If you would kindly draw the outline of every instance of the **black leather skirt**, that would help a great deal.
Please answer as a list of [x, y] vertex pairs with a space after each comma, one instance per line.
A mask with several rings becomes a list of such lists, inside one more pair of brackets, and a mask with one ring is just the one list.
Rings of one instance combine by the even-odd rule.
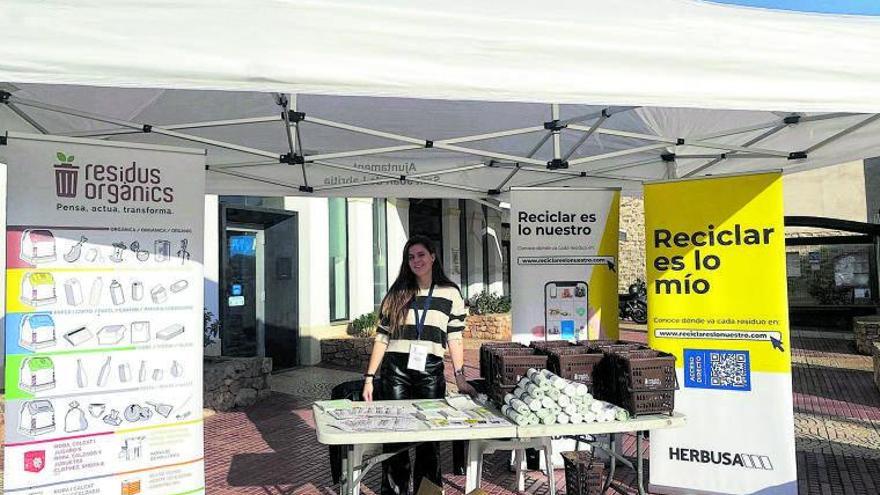
[[381, 399], [387, 400], [445, 398], [446, 384], [444, 373], [444, 362], [442, 358], [428, 354], [425, 372], [407, 369], [409, 354], [389, 352], [384, 357], [381, 370], [382, 386]]
[[[386, 400], [445, 398], [446, 388], [443, 358], [428, 354], [425, 372], [407, 369], [409, 354], [389, 352], [384, 357], [381, 372], [381, 399]], [[415, 448], [415, 465], [413, 470], [408, 451], [396, 455], [383, 463], [383, 476], [381, 490], [382, 495], [404, 495], [410, 493], [410, 475], [412, 474], [413, 491], [418, 489], [422, 479], [427, 479], [442, 488], [441, 463], [438, 444], [434, 442], [424, 442]], [[405, 446], [404, 444], [384, 444], [383, 452], [393, 452]]]

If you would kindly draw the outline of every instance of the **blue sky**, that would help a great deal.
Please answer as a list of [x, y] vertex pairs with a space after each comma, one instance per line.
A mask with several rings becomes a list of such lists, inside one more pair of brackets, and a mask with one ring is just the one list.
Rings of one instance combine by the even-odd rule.
[[876, 0], [709, 0], [717, 3], [774, 9], [833, 14], [864, 15], [880, 16], [880, 1]]

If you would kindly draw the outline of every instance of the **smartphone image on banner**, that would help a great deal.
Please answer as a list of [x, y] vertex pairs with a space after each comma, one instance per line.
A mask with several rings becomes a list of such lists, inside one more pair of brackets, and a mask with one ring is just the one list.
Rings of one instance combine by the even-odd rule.
[[581, 281], [553, 281], [545, 283], [545, 340], [575, 340], [586, 336], [588, 321], [588, 283]]

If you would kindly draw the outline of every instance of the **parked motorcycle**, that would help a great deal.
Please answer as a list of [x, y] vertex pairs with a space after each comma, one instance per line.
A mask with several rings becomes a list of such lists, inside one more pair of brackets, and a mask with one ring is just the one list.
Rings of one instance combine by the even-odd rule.
[[647, 312], [647, 291], [645, 281], [639, 280], [629, 286], [627, 294], [619, 294], [619, 315], [620, 319], [627, 319], [639, 324], [646, 324], [648, 319]]

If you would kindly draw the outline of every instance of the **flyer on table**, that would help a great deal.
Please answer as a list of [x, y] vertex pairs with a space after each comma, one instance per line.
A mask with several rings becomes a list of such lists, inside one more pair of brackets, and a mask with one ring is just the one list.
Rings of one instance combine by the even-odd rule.
[[650, 346], [674, 354], [680, 388], [676, 395], [676, 409], [689, 417], [685, 428], [651, 433], [651, 491], [659, 493], [733, 493], [790, 494], [797, 493], [792, 401], [791, 364], [788, 313], [782, 180], [779, 172], [645, 184], [646, 242], [649, 316], [648, 337]]
[[0, 155], [8, 167], [6, 250], [6, 338], [4, 492], [33, 494], [175, 494], [203, 492], [202, 361], [204, 151], [10, 133]]
[[572, 188], [513, 188], [511, 194], [511, 266], [513, 339], [522, 342], [534, 340], [582, 340], [604, 338], [616, 339], [618, 335], [617, 264], [618, 257], [619, 189]]

